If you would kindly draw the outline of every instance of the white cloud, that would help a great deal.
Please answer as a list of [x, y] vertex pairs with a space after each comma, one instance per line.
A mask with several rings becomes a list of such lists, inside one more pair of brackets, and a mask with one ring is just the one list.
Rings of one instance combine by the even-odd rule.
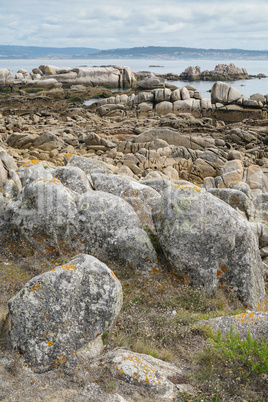
[[223, 1], [213, 0], [206, 0], [202, 1], [194, 0], [183, 1], [179, 0], [145, 0], [113, 0], [103, 0], [99, 2], [88, 0], [47, 0], [41, 3], [34, 0], [14, 0], [10, 2], [0, 0], [0, 43], [5, 45], [64, 46], [79, 46], [107, 48], [157, 45], [166, 46], [182, 46], [212, 48], [230, 48], [267, 49], [268, 25], [266, 21], [268, 13], [268, 0], [227, 0]]

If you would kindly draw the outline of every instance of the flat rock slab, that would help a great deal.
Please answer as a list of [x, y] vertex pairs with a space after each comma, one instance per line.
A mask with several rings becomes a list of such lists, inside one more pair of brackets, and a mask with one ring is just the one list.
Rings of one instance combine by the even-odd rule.
[[119, 281], [108, 267], [92, 256], [84, 254], [79, 254], [67, 264], [53, 269], [30, 280], [21, 291], [8, 302], [9, 314], [6, 322], [13, 348], [23, 355], [26, 363], [36, 372], [41, 373], [52, 369], [64, 364], [77, 365], [76, 353], [80, 349], [92, 343], [99, 335], [108, 330], [121, 308], [123, 298], [121, 285]]
[[113, 376], [117, 379], [137, 387], [137, 393], [139, 388], [143, 388], [148, 394], [148, 396], [157, 398], [161, 397], [164, 400], [169, 399], [173, 400], [174, 394], [175, 392], [173, 383], [167, 379], [167, 375], [171, 376], [176, 374], [180, 375], [181, 371], [177, 367], [173, 365], [147, 355], [135, 353], [121, 348], [109, 353], [105, 358]]
[[234, 316], [229, 316], [219, 317], [204, 321], [201, 322], [206, 326], [216, 331], [220, 331], [226, 335], [230, 330], [232, 326], [234, 333], [239, 332], [241, 338], [247, 338], [249, 330], [251, 335], [254, 339], [268, 339], [268, 312], [256, 311], [258, 312], [250, 312], [241, 314]]

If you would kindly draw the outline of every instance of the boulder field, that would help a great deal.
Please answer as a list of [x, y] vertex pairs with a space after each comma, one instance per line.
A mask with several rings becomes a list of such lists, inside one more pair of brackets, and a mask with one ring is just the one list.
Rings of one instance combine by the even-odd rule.
[[[149, 278], [167, 270], [194, 290], [200, 290], [210, 298], [221, 287], [229, 289], [249, 311], [235, 317], [217, 317], [204, 322], [210, 328], [219, 328], [224, 334], [236, 321], [243, 337], [249, 328], [255, 338], [267, 338], [267, 302], [268, 248], [268, 177], [267, 120], [264, 115], [267, 107], [267, 96], [247, 99], [226, 84], [218, 82], [212, 88], [211, 100], [205, 100], [185, 87], [180, 89], [159, 88], [130, 95], [120, 94], [102, 100], [90, 106], [69, 104], [65, 99], [55, 100], [46, 95], [9, 95], [0, 98], [0, 252], [4, 254], [11, 244], [23, 259], [29, 253], [38, 261], [49, 261], [50, 269], [30, 278], [8, 302], [5, 330], [12, 348], [20, 354], [28, 368], [39, 375], [61, 369], [68, 373], [89, 365], [91, 370], [107, 370], [113, 381], [119, 381], [123, 391], [111, 395], [100, 390], [92, 396], [93, 385], [83, 391], [86, 398], [111, 401], [146, 400], [172, 400], [178, 396], [179, 389], [171, 379], [184, 374], [181, 368], [148, 355], [122, 347], [111, 350], [106, 349], [103, 340], [120, 313], [124, 297], [121, 284], [113, 270], [128, 278]], [[217, 117], [216, 111], [222, 109], [235, 113], [236, 108], [259, 110], [259, 118], [227, 123]], [[191, 112], [194, 104], [199, 111], [206, 102], [215, 114], [198, 116]], [[49, 74], [71, 75], [75, 71], [50, 69]], [[118, 67], [120, 79], [126, 80], [127, 70]], [[67, 263], [57, 264], [60, 258], [68, 259]], [[80, 70], [81, 80], [89, 76]], [[39, 70], [48, 75], [47, 66]]]

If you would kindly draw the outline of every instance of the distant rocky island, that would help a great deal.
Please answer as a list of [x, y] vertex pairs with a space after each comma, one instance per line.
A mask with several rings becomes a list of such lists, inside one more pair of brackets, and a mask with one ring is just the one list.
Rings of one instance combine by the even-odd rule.
[[96, 59], [117, 58], [140, 59], [216, 59], [223, 59], [227, 60], [240, 59], [268, 60], [268, 51], [235, 49], [208, 49], [200, 48], [178, 47], [165, 47], [153, 46], [143, 47], [125, 48], [102, 50], [94, 48], [76, 47], [59, 48], [51, 47], [17, 46], [12, 46], [0, 45], [0, 59], [36, 59], [40, 58], [53, 59]]

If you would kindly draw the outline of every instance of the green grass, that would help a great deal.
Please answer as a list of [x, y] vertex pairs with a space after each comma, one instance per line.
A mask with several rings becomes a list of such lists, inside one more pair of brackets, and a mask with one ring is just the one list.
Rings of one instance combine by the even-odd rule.
[[232, 326], [230, 330], [227, 335], [225, 340], [220, 332], [218, 332], [216, 340], [210, 339], [213, 345], [211, 348], [219, 353], [219, 358], [223, 358], [226, 357], [230, 361], [236, 362], [239, 366], [243, 365], [249, 372], [254, 373], [268, 373], [268, 339], [259, 340], [253, 339], [249, 330], [247, 338], [241, 339], [238, 331], [235, 335]]

